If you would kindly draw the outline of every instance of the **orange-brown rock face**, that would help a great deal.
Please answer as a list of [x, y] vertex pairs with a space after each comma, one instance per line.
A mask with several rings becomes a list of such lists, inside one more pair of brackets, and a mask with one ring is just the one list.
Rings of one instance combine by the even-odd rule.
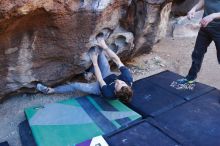
[[188, 12], [188, 11], [192, 10], [190, 9], [200, 1], [198, 0], [174, 0], [173, 7], [172, 6], [172, 11], [173, 15], [178, 16], [185, 16]]
[[152, 48], [155, 43], [160, 39], [166, 35], [166, 32], [170, 13], [172, 4], [172, 0], [133, 0], [128, 10], [126, 19], [122, 22], [122, 25], [128, 30], [134, 33], [134, 48], [132, 51], [132, 55], [138, 55], [144, 53], [148, 53]]
[[[166, 26], [166, 22], [168, 17], [169, 11], [169, 6], [165, 0], [161, 1], [151, 0], [148, 2], [143, 1], [119, 0], [15, 0], [0, 0], [0, 74], [1, 78], [0, 85], [0, 96], [15, 91], [23, 87], [33, 87], [33, 82], [42, 82], [48, 85], [52, 85], [66, 80], [72, 76], [82, 72], [91, 65], [91, 63], [87, 54], [88, 49], [96, 43], [95, 37], [99, 32], [103, 32], [109, 46], [125, 60], [145, 49], [149, 50], [161, 34], [162, 26]], [[140, 12], [144, 15], [136, 18], [137, 14]], [[164, 8], [168, 10], [162, 14]], [[129, 12], [132, 7], [136, 8]], [[128, 27], [120, 24], [125, 23]], [[127, 17], [131, 13], [132, 17]], [[132, 25], [132, 29], [128, 28]]]

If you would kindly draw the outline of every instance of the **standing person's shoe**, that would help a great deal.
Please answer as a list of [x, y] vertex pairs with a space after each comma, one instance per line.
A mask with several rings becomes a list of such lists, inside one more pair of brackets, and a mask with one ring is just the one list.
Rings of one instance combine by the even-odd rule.
[[40, 83], [38, 83], [36, 87], [37, 90], [45, 94], [48, 94], [49, 92], [49, 87], [46, 86]]
[[177, 82], [179, 84], [194, 84], [195, 82], [195, 80], [189, 80], [186, 78], [181, 78], [183, 79], [178, 79]]
[[182, 89], [187, 90], [194, 90], [195, 86], [196, 86], [195, 81], [196, 80], [188, 80], [187, 78], [183, 78], [181, 79], [176, 80], [178, 81], [174, 81], [169, 85], [172, 87], [178, 90], [184, 90]]

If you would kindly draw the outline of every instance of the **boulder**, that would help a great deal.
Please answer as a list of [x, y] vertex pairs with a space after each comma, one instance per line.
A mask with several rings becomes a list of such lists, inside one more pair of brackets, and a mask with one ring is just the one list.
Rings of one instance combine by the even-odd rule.
[[103, 32], [108, 45], [124, 60], [128, 60], [134, 56], [151, 50], [153, 45], [161, 38], [165, 35], [168, 20], [171, 9], [171, 2], [167, 0], [78, 0], [0, 0], [0, 74], [1, 78], [0, 85], [0, 100], [7, 94], [18, 90], [22, 88], [33, 88], [36, 82], [41, 82], [49, 86], [61, 83], [82, 72], [90, 66], [91, 62], [87, 53], [90, 47], [96, 44], [95, 36], [99, 33]]
[[132, 51], [132, 56], [136, 56], [145, 53], [149, 53], [152, 49], [153, 45], [159, 41], [162, 38], [166, 36], [169, 19], [170, 14], [172, 5], [172, 1], [170, 0], [133, 0], [130, 6], [129, 7], [126, 18], [122, 20], [122, 26], [133, 33], [134, 35], [134, 48]]
[[192, 10], [190, 9], [200, 1], [198, 0], [174, 0], [172, 8], [172, 14], [176, 16], [185, 16], [188, 12], [188, 11]]

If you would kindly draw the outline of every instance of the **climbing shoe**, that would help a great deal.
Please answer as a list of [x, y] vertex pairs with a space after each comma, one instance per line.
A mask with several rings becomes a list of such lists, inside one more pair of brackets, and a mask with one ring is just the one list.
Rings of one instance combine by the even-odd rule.
[[36, 87], [37, 90], [45, 94], [48, 94], [49, 90], [50, 89], [46, 86], [40, 83], [38, 83]]

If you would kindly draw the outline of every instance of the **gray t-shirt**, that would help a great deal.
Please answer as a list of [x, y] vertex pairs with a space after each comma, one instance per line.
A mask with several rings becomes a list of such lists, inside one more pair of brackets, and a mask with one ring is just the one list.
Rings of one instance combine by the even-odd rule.
[[[220, 0], [203, 0], [205, 1], [204, 8], [204, 14], [203, 18], [204, 17], [213, 13], [215, 13], [220, 12]], [[215, 19], [215, 20], [211, 22], [208, 26], [209, 27], [214, 27], [219, 26], [220, 28], [220, 19]]]

